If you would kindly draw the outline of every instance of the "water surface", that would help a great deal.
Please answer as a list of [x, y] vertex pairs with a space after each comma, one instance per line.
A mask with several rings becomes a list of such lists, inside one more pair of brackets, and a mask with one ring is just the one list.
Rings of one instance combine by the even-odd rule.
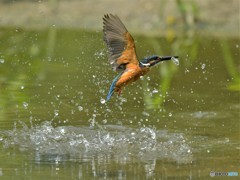
[[53, 27], [48, 30], [1, 29], [0, 34], [1, 49], [0, 56], [0, 177], [7, 179], [26, 177], [30, 179], [55, 178], [78, 179], [103, 178], [122, 179], [171, 178], [178, 177], [191, 179], [196, 177], [208, 178], [211, 171], [225, 172], [234, 171], [239, 172], [239, 112], [240, 108], [239, 93], [239, 39], [224, 39], [212, 37], [182, 36], [170, 41], [164, 38], [135, 36], [136, 44], [139, 57], [155, 54], [166, 55], [179, 55], [179, 66], [170, 61], [163, 63], [152, 69], [150, 73], [135, 83], [125, 88], [121, 96], [114, 95], [109, 102], [104, 103], [111, 82], [115, 75], [108, 63], [106, 49], [103, 43], [101, 32], [91, 32], [79, 30], [66, 30]]

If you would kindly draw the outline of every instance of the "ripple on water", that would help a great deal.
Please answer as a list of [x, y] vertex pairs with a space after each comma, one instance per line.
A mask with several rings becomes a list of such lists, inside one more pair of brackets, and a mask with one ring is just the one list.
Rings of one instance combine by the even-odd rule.
[[62, 157], [68, 157], [73, 156], [78, 157], [86, 157], [94, 155], [109, 154], [116, 157], [124, 157], [127, 159], [137, 158], [142, 160], [165, 159], [171, 160], [180, 163], [188, 163], [192, 161], [192, 151], [190, 146], [186, 142], [184, 134], [178, 133], [169, 133], [166, 131], [160, 131], [145, 127], [135, 129], [122, 126], [107, 125], [103, 127], [101, 126], [95, 128], [66, 126], [53, 127], [50, 121], [46, 121], [34, 127], [29, 127], [22, 123], [22, 128], [18, 129], [14, 128], [15, 129], [3, 132], [2, 133], [3, 140], [2, 141], [3, 147], [8, 148], [13, 146], [18, 147], [22, 151], [36, 151], [37, 156], [35, 160], [39, 160], [40, 155], [45, 158], [50, 155], [61, 160]]

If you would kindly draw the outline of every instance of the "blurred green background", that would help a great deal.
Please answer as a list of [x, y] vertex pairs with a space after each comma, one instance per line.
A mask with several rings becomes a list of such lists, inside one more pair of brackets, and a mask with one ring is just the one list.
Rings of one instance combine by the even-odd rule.
[[209, 1], [205, 0], [201, 1], [189, 0], [153, 0], [149, 1], [139, 0], [134, 0], [130, 1], [124, 0], [113, 2], [109, 0], [67, 0], [38, 0], [1, 0], [0, 23], [1, 26], [13, 26], [29, 28], [44, 28], [54, 25], [58, 27], [91, 29], [96, 30], [101, 30], [102, 25], [102, 21], [101, 21], [103, 14], [109, 13], [118, 14], [132, 32], [144, 33], [144, 35], [149, 35], [154, 33], [156, 35], [166, 35], [166, 33], [172, 34], [166, 31], [170, 24], [176, 29], [178, 33], [190, 28], [200, 33], [208, 33], [215, 35], [239, 36], [239, 0], [231, 0], [227, 1], [223, 0], [213, 1]]

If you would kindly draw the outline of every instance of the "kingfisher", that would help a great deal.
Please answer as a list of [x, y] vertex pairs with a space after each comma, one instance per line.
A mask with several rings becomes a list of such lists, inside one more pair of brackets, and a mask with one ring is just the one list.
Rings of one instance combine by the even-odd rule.
[[160, 62], [177, 58], [179, 56], [162, 56], [154, 55], [144, 58], [139, 61], [136, 53], [136, 49], [133, 37], [131, 35], [128, 31], [125, 26], [117, 15], [110, 14], [106, 14], [103, 18], [103, 38], [106, 44], [108, 52], [108, 58], [111, 65], [114, 71], [121, 71], [114, 79], [110, 87], [106, 100], [107, 102], [116, 91], [120, 95], [124, 87], [129, 84], [139, 79], [140, 77], [145, 75], [150, 69], [150, 68], [154, 66]]

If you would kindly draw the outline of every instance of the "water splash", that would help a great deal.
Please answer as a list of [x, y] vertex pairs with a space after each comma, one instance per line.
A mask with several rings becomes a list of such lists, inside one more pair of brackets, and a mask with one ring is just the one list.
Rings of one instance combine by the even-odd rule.
[[136, 158], [144, 161], [156, 159], [166, 159], [178, 162], [179, 163], [190, 163], [192, 160], [192, 151], [190, 146], [186, 142], [184, 135], [180, 133], [169, 133], [166, 131], [159, 131], [151, 128], [145, 127], [134, 129], [122, 126], [111, 125], [101, 126], [95, 126], [95, 128], [66, 126], [53, 127], [50, 121], [46, 121], [34, 127], [29, 127], [25, 124], [21, 122], [22, 128], [19, 129], [15, 128], [11, 130], [3, 132], [0, 135], [3, 139], [0, 143], [2, 143], [4, 148], [18, 147], [20, 151], [35, 151], [35, 154], [47, 155], [51, 154], [57, 157], [71, 155], [75, 155], [79, 157], [89, 157], [95, 154], [101, 155], [102, 154], [110, 154], [114, 157], [124, 157], [128, 159]]
[[0, 63], [2, 64], [6, 61], [4, 59], [0, 59]]
[[158, 93], [159, 91], [156, 89], [155, 89], [151, 92], [154, 94]]
[[59, 110], [54, 110], [54, 117], [60, 116], [59, 115]]
[[106, 102], [106, 100], [102, 98], [100, 100], [101, 104], [105, 104]]
[[82, 106], [78, 106], [78, 110], [81, 111], [83, 110], [83, 107]]
[[179, 63], [179, 59], [174, 57], [171, 57], [171, 59], [178, 67]]
[[202, 64], [201, 67], [202, 70], [204, 70], [206, 66], [206, 64]]
[[94, 53], [94, 54], [97, 59], [100, 59], [104, 57], [106, 53], [105, 52], [104, 50], [100, 50]]
[[25, 110], [26, 109], [27, 109], [29, 104], [27, 102], [23, 102], [22, 104]]

